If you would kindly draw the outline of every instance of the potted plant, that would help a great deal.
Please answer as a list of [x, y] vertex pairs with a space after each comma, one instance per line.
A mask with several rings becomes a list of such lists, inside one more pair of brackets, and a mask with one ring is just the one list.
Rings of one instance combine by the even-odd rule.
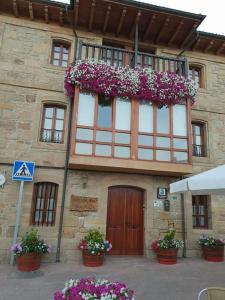
[[207, 236], [203, 235], [198, 240], [198, 242], [201, 246], [203, 254], [204, 259], [211, 262], [220, 262], [224, 261], [224, 244], [225, 244], [223, 239], [216, 238], [211, 236]]
[[19, 271], [25, 272], [34, 271], [40, 268], [42, 254], [51, 252], [51, 246], [45, 243], [39, 237], [37, 230], [31, 229], [31, 231], [30, 232], [26, 232], [24, 236], [22, 237], [22, 241], [13, 245], [11, 248], [12, 253], [13, 252], [16, 257], [17, 267]]
[[183, 247], [183, 241], [181, 240], [174, 239], [175, 235], [175, 230], [168, 230], [168, 231], [163, 238], [159, 238], [153, 241], [151, 245], [152, 250], [156, 252], [158, 262], [161, 264], [171, 265], [172, 264], [176, 264], [177, 262], [177, 255], [178, 249]]
[[104, 254], [109, 251], [112, 247], [108, 240], [104, 240], [103, 235], [100, 231], [96, 229], [91, 229], [93, 230], [89, 230], [87, 234], [84, 238], [80, 243], [78, 247], [82, 251], [83, 263], [86, 266], [91, 267], [95, 267], [100, 266], [103, 264]]
[[63, 300], [78, 299], [82, 300], [105, 299], [113, 299], [134, 300], [134, 293], [131, 289], [127, 288], [125, 284], [118, 282], [111, 282], [107, 280], [98, 280], [94, 278], [82, 278], [78, 280], [71, 280], [65, 284], [65, 288], [61, 291], [55, 291], [53, 300]]

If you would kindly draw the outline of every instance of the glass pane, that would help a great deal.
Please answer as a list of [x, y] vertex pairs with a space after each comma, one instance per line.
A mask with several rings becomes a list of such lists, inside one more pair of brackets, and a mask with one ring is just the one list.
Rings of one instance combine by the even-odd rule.
[[90, 94], [86, 94], [80, 93], [79, 98], [78, 113], [78, 117], [77, 124], [80, 125], [89, 126], [93, 126], [94, 124], [94, 112], [95, 100], [94, 96]]
[[188, 156], [187, 152], [175, 152], [173, 153], [174, 159], [174, 161], [177, 162], [187, 162], [188, 158]]
[[45, 119], [44, 122], [44, 128], [47, 129], [51, 129], [52, 127], [52, 119]]
[[205, 226], [204, 217], [205, 216], [200, 216], [199, 220], [200, 218], [200, 226]]
[[105, 142], [107, 142], [111, 143], [112, 141], [112, 132], [106, 131], [96, 131], [96, 141]]
[[52, 118], [53, 116], [53, 110], [55, 109], [48, 107], [46, 108], [45, 109], [45, 116], [48, 118]]
[[60, 53], [58, 52], [54, 52], [54, 59], [59, 59], [59, 57]]
[[130, 157], [130, 148], [128, 147], [121, 147], [115, 146], [115, 157], [128, 158]]
[[62, 131], [54, 131], [54, 136], [53, 134], [54, 142], [59, 143], [61, 143], [63, 140], [63, 135]]
[[108, 145], [96, 145], [95, 154], [99, 156], [111, 156], [111, 151], [112, 147]]
[[60, 52], [60, 47], [58, 46], [54, 46], [54, 52]]
[[51, 130], [43, 130], [42, 132], [41, 139], [43, 142], [47, 142], [51, 141]]
[[59, 66], [59, 60], [54, 59], [53, 61], [53, 65]]
[[82, 140], [93, 140], [93, 130], [87, 129], [78, 128], [77, 131], [76, 138]]
[[58, 130], [63, 130], [64, 121], [62, 120], [56, 120], [55, 125], [55, 129]]
[[195, 228], [197, 224], [196, 220], [196, 217], [194, 215], [193, 218], [193, 225]]
[[67, 67], [68, 63], [67, 61], [62, 60], [62, 65], [63, 67]]
[[160, 133], [169, 133], [169, 108], [167, 107], [163, 107], [161, 108], [157, 108], [157, 132]]
[[174, 105], [173, 108], [173, 134], [175, 135], [186, 136], [187, 134], [187, 128], [186, 111], [186, 106], [184, 105]]
[[68, 61], [68, 54], [63, 54], [62, 58], [64, 61]]
[[195, 138], [196, 145], [201, 145], [201, 137], [200, 136], [196, 136], [196, 140]]
[[110, 97], [107, 97], [103, 95], [99, 95], [98, 98], [98, 127], [107, 128], [111, 128], [112, 126], [112, 101]]
[[65, 109], [59, 108], [57, 108], [56, 111], [56, 118], [59, 119], [64, 119], [64, 113]]
[[131, 102], [128, 100], [117, 98], [116, 101], [116, 113], [115, 128], [121, 130], [130, 130], [131, 116]]
[[143, 132], [152, 133], [153, 131], [153, 108], [149, 101], [141, 101], [139, 104], [139, 132]]
[[170, 151], [158, 150], [156, 150], [156, 160], [163, 161], [170, 161]]
[[199, 211], [200, 215], [204, 215], [204, 206], [200, 205], [199, 207]]
[[139, 148], [138, 151], [138, 158], [140, 159], [149, 160], [153, 160], [153, 150], [149, 149], [145, 149]]
[[88, 155], [92, 154], [92, 144], [80, 143], [76, 143], [75, 152], [77, 154], [83, 154]]
[[200, 126], [196, 125], [194, 125], [194, 128], [196, 135], [201, 135], [201, 131]]
[[170, 138], [162, 137], [156, 137], [156, 146], [159, 147], [163, 147], [170, 148]]
[[174, 138], [173, 141], [173, 147], [179, 149], [187, 149], [188, 145], [187, 146], [187, 141], [186, 139], [182, 139]]
[[152, 146], [153, 144], [153, 137], [151, 136], [142, 135], [138, 135], [138, 143], [139, 145], [148, 146]]
[[46, 215], [46, 221], [45, 219], [46, 223], [52, 223], [53, 216], [53, 212], [52, 211], [48, 211], [48, 213]]
[[126, 144], [130, 144], [130, 134], [122, 133], [116, 133], [115, 136], [115, 143]]
[[68, 48], [63, 47], [65, 48], [63, 48], [63, 53], [66, 54], [70, 53], [69, 52]]

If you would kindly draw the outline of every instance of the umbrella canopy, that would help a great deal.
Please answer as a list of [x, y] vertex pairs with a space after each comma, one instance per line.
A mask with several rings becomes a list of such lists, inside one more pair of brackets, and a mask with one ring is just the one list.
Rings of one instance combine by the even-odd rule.
[[198, 195], [217, 194], [224, 194], [225, 196], [225, 165], [220, 166], [207, 171], [201, 173], [182, 180], [174, 183], [170, 184], [170, 193], [183, 193], [187, 191], [191, 191], [193, 195], [200, 194]]

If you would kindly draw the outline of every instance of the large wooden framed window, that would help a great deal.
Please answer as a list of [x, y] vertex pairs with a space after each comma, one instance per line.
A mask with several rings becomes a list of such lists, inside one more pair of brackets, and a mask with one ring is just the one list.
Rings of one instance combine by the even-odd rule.
[[201, 66], [191, 65], [189, 67], [189, 78], [190, 78], [197, 82], [200, 88], [203, 88], [204, 87], [203, 74], [203, 68]]
[[41, 142], [62, 143], [64, 142], [65, 122], [65, 111], [66, 111], [64, 107], [53, 105], [44, 105], [43, 111], [42, 124], [40, 139]]
[[196, 122], [192, 122], [192, 134], [193, 152], [193, 156], [204, 157], [208, 156], [207, 155], [207, 150], [205, 136], [205, 125], [204, 123]]
[[69, 60], [70, 44], [61, 42], [53, 41], [52, 48], [52, 52], [51, 63], [56, 66], [67, 67], [68, 65]]
[[192, 196], [192, 216], [193, 228], [208, 228], [208, 203], [209, 201], [208, 196], [204, 195], [199, 195], [197, 196]]
[[176, 105], [168, 107], [159, 108], [148, 101], [141, 101], [117, 98], [112, 98], [101, 95], [95, 95], [81, 92], [77, 93], [76, 130], [74, 155], [82, 155], [97, 156], [152, 161], [150, 160], [159, 161], [183, 163], [188, 163], [188, 140], [187, 117], [187, 109], [186, 105]]
[[41, 226], [45, 225], [48, 226], [52, 226], [55, 224], [56, 208], [57, 203], [58, 185], [54, 183], [48, 182], [40, 182], [34, 184], [33, 199], [31, 215], [31, 224], [37, 226]]

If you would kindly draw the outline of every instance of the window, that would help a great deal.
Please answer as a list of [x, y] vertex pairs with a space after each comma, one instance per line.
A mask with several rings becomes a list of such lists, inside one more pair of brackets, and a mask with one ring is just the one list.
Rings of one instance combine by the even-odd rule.
[[190, 78], [197, 82], [199, 86], [199, 87], [203, 88], [204, 86], [203, 82], [203, 78], [202, 71], [203, 71], [201, 66], [194, 66], [190, 65], [189, 68], [189, 78]]
[[70, 47], [69, 44], [64, 44], [60, 42], [53, 42], [52, 51], [52, 64], [58, 66], [66, 67], [68, 66], [69, 56], [69, 51]]
[[197, 196], [192, 196], [192, 214], [193, 224], [193, 228], [208, 228], [208, 196], [199, 195]]
[[54, 183], [48, 182], [42, 182], [38, 183], [35, 183], [34, 188], [33, 196], [33, 200], [31, 216], [31, 223], [32, 225], [41, 226], [45, 225], [49, 226], [53, 226], [55, 223], [56, 206], [57, 202], [58, 185]]
[[193, 122], [192, 125], [192, 131], [193, 149], [193, 156], [204, 157], [206, 157], [207, 156], [205, 138], [205, 124], [196, 122]]
[[63, 143], [64, 139], [65, 116], [65, 109], [64, 107], [56, 106], [45, 105], [43, 111], [42, 127], [41, 131], [40, 140], [42, 142]]
[[111, 98], [106, 96], [89, 94], [80, 92], [78, 101], [75, 146], [75, 155], [85, 155], [144, 160], [151, 161], [150, 160], [183, 163], [188, 163], [188, 147], [187, 124], [187, 112], [186, 105], [181, 104], [168, 107], [159, 108], [148, 101], [140, 101], [117, 98]]

